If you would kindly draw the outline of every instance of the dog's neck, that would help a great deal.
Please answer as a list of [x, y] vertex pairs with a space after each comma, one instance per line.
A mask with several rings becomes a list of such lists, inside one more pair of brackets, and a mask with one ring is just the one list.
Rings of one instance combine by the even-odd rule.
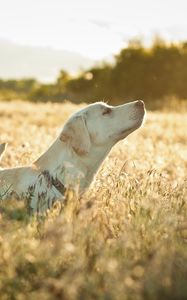
[[96, 174], [99, 168], [109, 152], [111, 151], [112, 145], [106, 145], [106, 146], [101, 148], [100, 146], [93, 146], [90, 152], [86, 156], [81, 158], [83, 165], [86, 166], [87, 170], [87, 171], [84, 182], [82, 182], [82, 187], [83, 189], [88, 187], [91, 183], [95, 174]]
[[111, 149], [112, 145], [106, 145], [106, 147], [101, 149], [100, 147], [96, 146], [91, 147], [91, 149], [89, 153], [83, 156], [78, 156], [67, 144], [65, 145], [58, 137], [54, 143], [50, 146], [48, 150], [37, 159], [34, 164], [39, 171], [48, 170], [50, 174], [56, 176], [58, 168], [63, 168], [65, 163], [70, 162], [78, 170], [84, 174], [84, 178], [81, 179], [80, 185], [81, 189], [86, 189], [90, 184], [95, 174], [98, 170], [100, 166], [104, 159]]
[[48, 170], [51, 173], [53, 173], [56, 169], [62, 165], [64, 161], [72, 161], [72, 156], [70, 152], [69, 150], [68, 152], [68, 147], [64, 147], [63, 143], [58, 137], [54, 142], [48, 149], [48, 150], [41, 155], [34, 163], [34, 164], [37, 168], [38, 169], [42, 171], [44, 170]]

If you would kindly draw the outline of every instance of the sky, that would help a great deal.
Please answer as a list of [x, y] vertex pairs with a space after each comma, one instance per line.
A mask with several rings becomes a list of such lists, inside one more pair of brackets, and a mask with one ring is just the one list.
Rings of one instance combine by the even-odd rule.
[[148, 44], [155, 35], [160, 35], [170, 41], [187, 40], [187, 0], [118, 0], [0, 0], [0, 39], [7, 39], [23, 45], [40, 46], [49, 46], [57, 49], [61, 49], [79, 53], [83, 55], [97, 60], [109, 57], [118, 52], [126, 44], [129, 39], [140, 37]]

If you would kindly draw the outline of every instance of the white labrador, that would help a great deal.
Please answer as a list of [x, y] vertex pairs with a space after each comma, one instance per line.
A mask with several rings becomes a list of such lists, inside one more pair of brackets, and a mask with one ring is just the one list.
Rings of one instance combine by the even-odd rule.
[[[78, 183], [80, 194], [87, 189], [92, 181], [101, 164], [111, 149], [118, 141], [123, 139], [135, 130], [140, 127], [143, 121], [145, 112], [143, 100], [129, 103], [114, 107], [101, 102], [94, 103], [73, 114], [65, 124], [60, 134], [46, 152], [36, 161], [30, 166], [0, 170], [0, 194], [1, 198], [7, 198], [11, 196], [28, 199], [31, 211], [44, 211], [52, 206], [53, 202], [58, 199], [63, 199], [63, 195], [66, 188], [74, 188]], [[0, 158], [7, 146], [3, 143], [0, 147]]]

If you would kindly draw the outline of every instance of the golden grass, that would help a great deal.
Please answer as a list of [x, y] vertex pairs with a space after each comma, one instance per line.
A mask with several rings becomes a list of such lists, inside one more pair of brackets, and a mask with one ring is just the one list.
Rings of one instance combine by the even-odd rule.
[[[183, 111], [179, 112], [164, 112], [148, 112], [145, 126], [115, 146], [106, 160], [90, 190], [79, 200], [70, 193], [66, 205], [60, 213], [59, 204], [42, 219], [30, 218], [26, 215], [22, 202], [7, 201], [0, 204], [0, 299], [81, 299], [109, 299], [187, 299], [187, 164], [187, 114]], [[55, 136], [59, 128], [67, 118], [69, 114], [81, 107], [67, 103], [63, 104], [32, 104], [19, 101], [10, 103], [0, 102], [0, 142], [9, 141], [9, 146], [2, 162], [3, 167], [28, 164], [47, 148]]]

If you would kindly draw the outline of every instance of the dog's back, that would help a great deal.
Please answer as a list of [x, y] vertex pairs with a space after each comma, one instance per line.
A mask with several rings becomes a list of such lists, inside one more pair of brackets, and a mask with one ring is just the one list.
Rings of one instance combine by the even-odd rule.
[[[23, 191], [24, 191], [35, 181], [37, 177], [39, 172], [33, 167], [35, 166], [27, 166], [29, 167], [24, 167], [10, 168], [4, 169], [0, 168], [0, 188], [4, 190], [8, 190], [9, 192], [6, 196], [10, 196], [9, 195], [12, 190], [16, 191], [17, 193], [21, 195]], [[3, 143], [4, 144], [0, 144], [0, 160], [1, 160], [6, 148], [7, 144]]]
[[7, 145], [6, 143], [2, 143], [4, 144], [0, 144], [0, 160], [1, 160]]

